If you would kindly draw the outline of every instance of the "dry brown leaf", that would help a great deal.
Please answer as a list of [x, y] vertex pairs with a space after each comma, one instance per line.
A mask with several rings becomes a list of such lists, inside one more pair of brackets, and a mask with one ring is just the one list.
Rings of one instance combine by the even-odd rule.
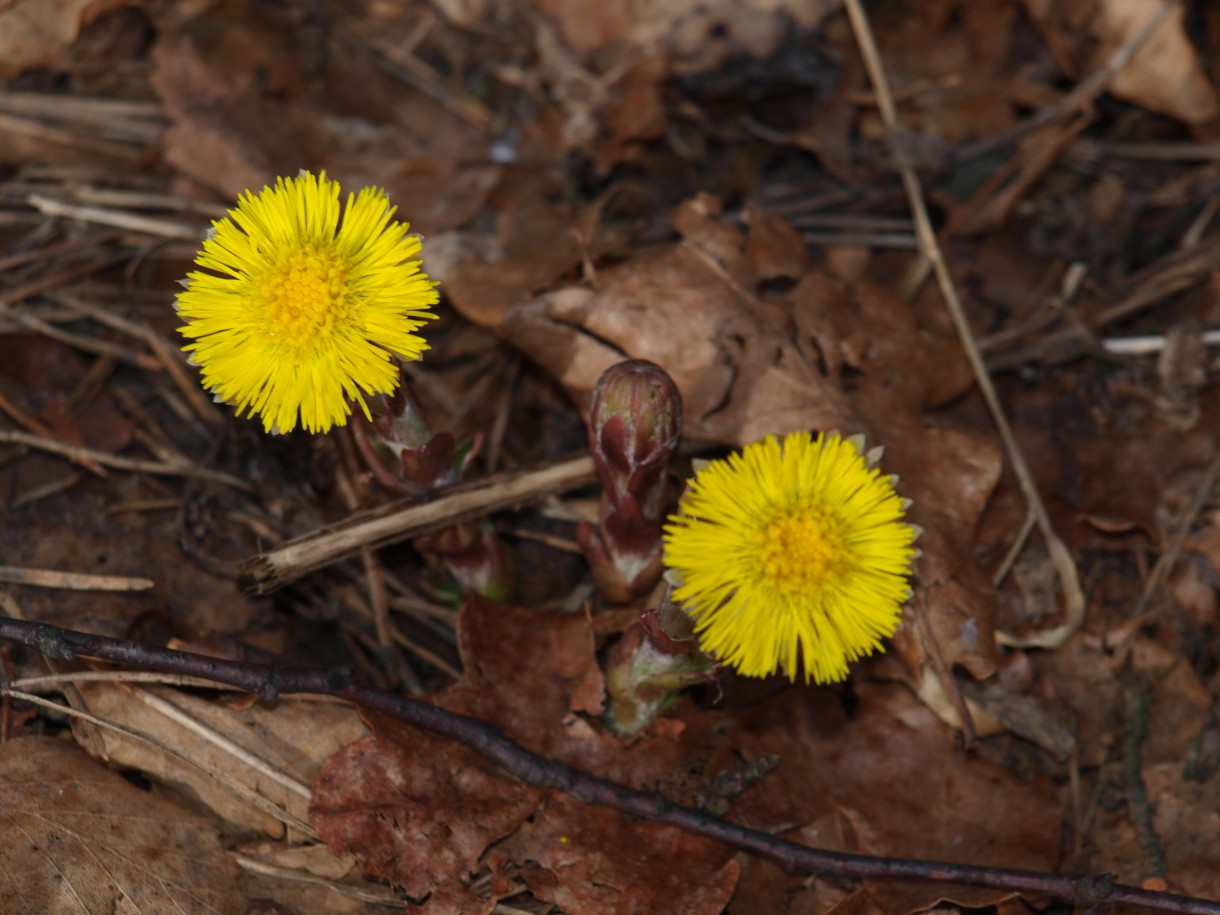
[[1220, 859], [1214, 839], [1220, 832], [1220, 779], [1213, 777], [1201, 783], [1186, 776], [1180, 761], [1175, 760], [1146, 767], [1143, 772], [1147, 792], [1153, 806], [1155, 828], [1163, 843], [1166, 859], [1166, 875], [1173, 891], [1211, 899], [1220, 898]]
[[[912, 151], [935, 162], [943, 153], [942, 143], [955, 143], [991, 136], [1009, 127], [1015, 119], [1012, 57], [1023, 52], [1014, 47], [1019, 30], [1019, 12], [1012, 3], [989, 0], [942, 0], [908, 6], [878, 8], [874, 23], [881, 54], [892, 84], [904, 94], [902, 121]], [[888, 145], [888, 132], [870, 105], [859, 116], [858, 134]], [[857, 53], [849, 32], [850, 54]]]
[[87, 912], [178, 912], [193, 915], [229, 915], [246, 910], [247, 902], [239, 890], [238, 873], [221, 846], [213, 824], [150, 793], [140, 791], [118, 775], [100, 766], [68, 741], [44, 737], [13, 738], [0, 747], [0, 912], [41, 912], [47, 915]]
[[811, 265], [809, 250], [802, 236], [784, 217], [766, 212], [753, 203], [748, 203], [743, 215], [749, 227], [747, 251], [753, 273], [761, 282], [779, 279], [799, 279], [807, 274]]
[[769, 434], [814, 427], [856, 432], [861, 428], [841, 392], [815, 369], [783, 330], [777, 317], [748, 289], [753, 280], [744, 250], [744, 236], [721, 219], [717, 202], [701, 196], [680, 207], [673, 217], [687, 241], [646, 251], [624, 264], [598, 271], [596, 288], [568, 287], [510, 308], [498, 332], [550, 371], [585, 408], [600, 373], [625, 358], [647, 359], [665, 367], [683, 393], [684, 434], [692, 438], [743, 445]]
[[[762, 859], [751, 856], [741, 856], [742, 866], [737, 899], [750, 901], [755, 912], [784, 912], [792, 915], [873, 915], [877, 910], [865, 888], [857, 886], [853, 889], [835, 878], [802, 877], [798, 885], [795, 879], [777, 881], [774, 866]], [[852, 853], [859, 852], [859, 843], [850, 820], [842, 811], [836, 809], [791, 832], [786, 838], [815, 848]]]
[[660, 53], [669, 58], [678, 73], [693, 73], [715, 68], [732, 56], [746, 55], [761, 59], [771, 54], [793, 27], [810, 32], [839, 7], [834, 0], [644, 0], [635, 4], [635, 24], [627, 40], [647, 54]]
[[[779, 755], [779, 767], [734, 803], [733, 816], [763, 828], [792, 829], [840, 810], [851, 823], [847, 845], [865, 853], [1043, 870], [1054, 869], [1058, 856], [1061, 811], [1045, 776], [1024, 781], [1005, 769], [956, 747], [953, 733], [903, 687], [857, 681], [858, 704], [850, 721], [824, 690], [787, 690], [738, 717], [719, 763], [731, 764], [739, 753], [750, 760], [773, 754]], [[970, 908], [991, 905], [1010, 894], [1001, 890], [894, 884], [869, 880], [869, 891], [885, 911], [906, 913], [928, 907], [943, 897]], [[776, 866], [761, 862], [750, 867], [761, 867], [793, 895], [800, 893], [798, 882], [784, 877]]]
[[572, 50], [582, 53], [593, 51], [623, 38], [635, 24], [635, 4], [630, 0], [533, 0], [539, 11], [554, 19], [565, 41]]
[[[424, 233], [441, 232], [464, 224], [477, 216], [503, 171], [495, 164], [470, 164], [471, 150], [486, 146], [488, 139], [449, 110], [418, 91], [405, 91], [363, 60], [333, 62], [326, 79], [327, 94], [322, 99], [269, 91], [256, 58], [244, 70], [234, 65], [230, 46], [171, 34], [160, 39], [152, 54], [155, 67], [151, 80], [172, 122], [164, 138], [166, 160], [198, 183], [230, 199], [305, 168], [326, 171], [346, 187], [379, 186], [387, 190], [405, 220]], [[228, 30], [236, 34], [249, 27], [273, 43], [279, 26], [250, 14]], [[354, 102], [363, 101], [363, 110], [352, 112]]]
[[[0, 527], [0, 553], [9, 564], [102, 575], [123, 575], [148, 578], [157, 583], [153, 589], [125, 594], [69, 592], [36, 588], [21, 588], [21, 602], [31, 619], [116, 637], [130, 636], [130, 626], [143, 616], [166, 616], [180, 632], [240, 633], [259, 615], [262, 604], [237, 592], [229, 575], [205, 568], [186, 557], [178, 542], [184, 528], [175, 514], [136, 512], [109, 518], [104, 506], [123, 500], [114, 494], [130, 493], [129, 498], [147, 498], [147, 492], [133, 476], [115, 474], [109, 478], [109, 496], [79, 487], [63, 495], [42, 500], [22, 511], [12, 513]], [[252, 548], [254, 537], [225, 521], [225, 536], [248, 537]], [[98, 524], [98, 518], [108, 518], [107, 525]]]
[[1211, 716], [1212, 701], [1207, 690], [1190, 664], [1184, 662], [1180, 645], [1166, 647], [1146, 638], [1138, 638], [1132, 643], [1129, 661], [1132, 672], [1152, 687], [1145, 745], [1141, 753], [1143, 765], [1184, 761], [1190, 756], [1196, 740]]
[[[1159, 544], [1164, 536], [1158, 514], [1166, 490], [1187, 471], [1206, 466], [1215, 454], [1215, 422], [1220, 421], [1220, 401], [1213, 395], [1204, 404], [1203, 420], [1193, 429], [1185, 432], [1170, 432], [1154, 421], [1132, 422], [1098, 437], [1076, 436], [1071, 456], [1076, 466], [1072, 468], [1072, 476], [1080, 481], [1078, 501], [1082, 518], [1103, 531], [1116, 532], [1138, 528]], [[1150, 427], [1160, 433], [1150, 435]]]
[[1042, 671], [1044, 699], [1070, 721], [1077, 738], [1078, 762], [1082, 769], [1100, 765], [1108, 760], [1111, 748], [1113, 723], [1123, 717], [1122, 685], [1118, 678], [1115, 659], [1101, 646], [1099, 638], [1079, 634], [1072, 637], [1058, 651], [1034, 654], [1034, 665]]
[[0, 335], [0, 392], [11, 403], [51, 430], [55, 436], [65, 441], [107, 451], [120, 451], [131, 442], [135, 424], [118, 410], [114, 400], [107, 391], [100, 391], [83, 406], [68, 412], [67, 405], [89, 371], [90, 363], [72, 348], [39, 334], [16, 333]]
[[447, 297], [464, 316], [480, 326], [498, 328], [510, 307], [553, 285], [556, 279], [581, 264], [582, 248], [577, 240], [576, 221], [564, 206], [554, 203], [556, 189], [547, 181], [529, 178], [509, 183], [499, 193], [504, 199], [496, 220], [496, 236], [456, 233], [430, 238], [422, 253], [428, 274], [441, 282]]
[[[1220, 100], [1201, 66], [1197, 52], [1185, 31], [1185, 9], [1177, 6], [1127, 66], [1118, 72], [1110, 83], [1110, 92], [1118, 97], [1193, 125], [1205, 123], [1220, 114]], [[1094, 57], [1094, 66], [1099, 65], [1159, 10], [1161, 0], [1102, 0], [1098, 15], [1093, 24], [1094, 37], [1100, 42]]]
[[[1195, 781], [1185, 774], [1182, 760], [1145, 765], [1141, 772], [1148, 801], [1148, 809], [1164, 855], [1165, 877], [1170, 891], [1212, 899], [1220, 897], [1220, 862], [1215, 837], [1220, 829], [1220, 780], [1214, 776], [1204, 781]], [[1100, 809], [1094, 817], [1084, 843], [1088, 857], [1072, 867], [1115, 874], [1118, 880], [1136, 885], [1155, 875], [1152, 861], [1134, 826], [1127, 805], [1119, 803], [1114, 810]], [[1121, 778], [1116, 774], [1108, 785], [1099, 786], [1098, 791], [1121, 796], [1123, 789]]]
[[339, 748], [365, 736], [369, 731], [352, 707], [340, 704], [285, 701], [270, 707], [259, 703], [243, 709], [165, 688], [145, 688], [105, 682], [79, 684], [81, 693], [93, 715], [151, 736], [179, 751], [182, 757], [174, 757], [153, 746], [106, 729], [101, 730], [109, 762], [137, 769], [163, 781], [187, 788], [220, 817], [232, 823], [278, 837], [284, 835], [284, 823], [237, 794], [233, 788], [186, 761], [196, 761], [223, 774], [302, 821], [307, 821], [310, 797], [294, 791], [223, 747], [166, 714], [147, 697], [167, 703], [189, 720], [231, 742], [295, 782], [311, 790], [324, 761]]
[[[703, 891], [688, 891], [693, 911], [719, 912], [736, 882], [736, 867], [727, 865], [731, 852], [715, 843], [609, 811], [600, 811], [530, 788], [495, 769], [461, 745], [380, 718], [373, 721], [377, 736], [345, 748], [329, 760], [319, 781], [311, 816], [330, 848], [357, 856], [368, 871], [402, 884], [414, 899], [434, 891], [450, 907], [472, 899], [464, 884], [488, 848], [495, 846], [490, 862], [494, 870], [511, 860], [543, 867], [527, 879], [542, 898], [561, 900], [570, 912], [620, 911], [630, 898], [647, 898], [646, 886], [670, 887], [673, 874], [682, 873], [687, 886], [707, 883]], [[707, 757], [713, 737], [704, 720], [662, 720], [644, 739], [626, 746], [573, 711], [597, 712], [602, 685], [589, 621], [582, 615], [545, 614], [474, 598], [466, 604], [459, 621], [459, 646], [466, 675], [435, 701], [456, 711], [491, 721], [528, 748], [607, 777], [654, 791], [657, 786], [688, 800], [691, 760]]]
[[586, 806], [566, 795], [552, 794], [533, 823], [528, 824], [501, 852], [521, 862], [536, 862], [540, 869], [528, 868], [522, 874], [532, 893], [574, 915], [598, 915], [612, 911], [618, 915], [651, 915], [658, 912], [677, 911], [691, 915], [720, 915], [735, 890], [741, 868], [727, 848], [674, 827], [631, 819], [612, 809]]
[[604, 679], [596, 658], [593, 630], [585, 614], [555, 615], [497, 603], [475, 597], [466, 602], [458, 621], [458, 644], [464, 672], [462, 679], [442, 693], [437, 702], [456, 711], [497, 722], [511, 738], [545, 754], [560, 742], [561, 722], [572, 712], [601, 714]]
[[310, 816], [326, 844], [335, 852], [355, 855], [367, 872], [401, 885], [409, 897], [421, 901], [439, 888], [451, 894], [462, 893], [465, 878], [478, 869], [478, 862], [487, 848], [515, 830], [535, 811], [540, 799], [540, 792], [528, 789], [456, 743], [388, 719], [372, 719], [377, 735], [346, 746], [328, 760], [319, 777]]
[[[1200, 63], [1198, 53], [1185, 32], [1185, 9], [1175, 7], [1134, 57], [1109, 83], [1108, 90], [1115, 96], [1194, 126], [1206, 122], [1220, 114], [1220, 99]], [[1052, 0], [1023, 0], [1029, 15], [1044, 33], [1050, 46], [1058, 51], [1062, 63], [1077, 76], [1101, 68], [1119, 46], [1141, 29], [1162, 5], [1161, 0], [1096, 0], [1092, 3], [1071, 4]]]
[[0, 77], [13, 78], [27, 70], [39, 68], [53, 69], [76, 40], [82, 27], [106, 12], [129, 5], [130, 0], [16, 0], [0, 6]]

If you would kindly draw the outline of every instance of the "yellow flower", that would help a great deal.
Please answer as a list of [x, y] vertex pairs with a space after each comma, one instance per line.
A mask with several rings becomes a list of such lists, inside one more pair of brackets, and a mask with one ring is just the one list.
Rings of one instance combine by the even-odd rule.
[[394, 391], [400, 371], [391, 354], [415, 360], [428, 348], [425, 341], [411, 332], [435, 316], [427, 308], [439, 300], [434, 284], [419, 268], [420, 237], [408, 233], [408, 224], [392, 220], [395, 212], [383, 190], [371, 187], [349, 196], [341, 215], [339, 185], [325, 176], [303, 173], [255, 193], [246, 192], [226, 217], [216, 222], [195, 261], [209, 272], [191, 272], [176, 307], [186, 323], [179, 332], [194, 341], [184, 348], [202, 369], [202, 384], [242, 413], [259, 414], [267, 431], [291, 432], [298, 422], [311, 433], [345, 425], [355, 400], [368, 417], [364, 396]]
[[906, 503], [896, 494], [892, 478], [881, 474], [849, 439], [800, 432], [779, 440], [771, 436], [724, 460], [711, 461], [696, 474], [665, 529], [665, 562], [681, 579], [673, 594], [694, 619], [701, 647], [746, 676], [768, 676], [781, 667], [793, 681], [802, 664], [806, 681], [835, 682], [847, 677], [848, 663], [876, 650], [897, 629], [903, 603], [909, 595], [908, 579], [917, 529], [902, 521]]

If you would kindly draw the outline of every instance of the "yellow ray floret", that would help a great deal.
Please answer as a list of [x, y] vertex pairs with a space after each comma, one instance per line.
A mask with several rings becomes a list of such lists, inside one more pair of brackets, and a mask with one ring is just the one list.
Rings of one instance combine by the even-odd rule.
[[204, 271], [191, 272], [176, 307], [186, 322], [179, 332], [193, 341], [184, 348], [201, 368], [203, 385], [243, 413], [259, 415], [266, 431], [290, 432], [299, 423], [311, 433], [345, 425], [354, 401], [369, 415], [364, 396], [394, 391], [400, 374], [392, 356], [416, 360], [429, 346], [413, 331], [436, 316], [427, 309], [439, 300], [434, 283], [420, 270], [420, 237], [410, 234], [408, 224], [393, 220], [395, 211], [383, 190], [371, 187], [349, 196], [341, 209], [339, 185], [325, 176], [302, 173], [298, 178], [278, 178], [275, 186], [244, 194], [226, 217], [216, 222], [195, 261]]
[[681, 579], [673, 594], [693, 618], [702, 648], [747, 676], [767, 676], [782, 668], [792, 680], [803, 666], [806, 681], [833, 682], [847, 677], [848, 663], [873, 652], [896, 630], [906, 597], [916, 529], [903, 521], [905, 504], [894, 489], [893, 479], [873, 468], [854, 443], [835, 434], [812, 437], [803, 431], [783, 438], [768, 437], [723, 460], [712, 461], [697, 473], [665, 528], [665, 563]]

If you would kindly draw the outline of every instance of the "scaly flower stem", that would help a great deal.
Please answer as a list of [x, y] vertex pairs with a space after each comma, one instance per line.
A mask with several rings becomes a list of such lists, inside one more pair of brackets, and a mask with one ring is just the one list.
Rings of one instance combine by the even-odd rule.
[[22, 644], [51, 658], [72, 660], [81, 655], [142, 668], [194, 676], [253, 692], [268, 702], [283, 694], [331, 695], [458, 741], [531, 786], [561, 790], [588, 804], [607, 807], [683, 829], [776, 862], [790, 871], [842, 878], [889, 879], [956, 883], [1050, 896], [1085, 905], [1129, 905], [1184, 915], [1220, 915], [1220, 902], [1117, 884], [1110, 876], [1071, 875], [823, 851], [795, 843], [678, 805], [657, 793], [630, 788], [535, 753], [506, 738], [496, 725], [398, 694], [354, 683], [350, 668], [294, 668], [234, 662], [83, 633], [38, 623], [0, 616], [0, 640]]

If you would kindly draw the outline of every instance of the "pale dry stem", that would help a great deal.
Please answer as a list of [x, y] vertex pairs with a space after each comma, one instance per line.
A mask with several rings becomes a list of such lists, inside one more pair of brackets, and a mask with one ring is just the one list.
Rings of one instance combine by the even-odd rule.
[[454, 486], [426, 500], [403, 499], [379, 508], [354, 515], [338, 523], [320, 529], [253, 557], [243, 568], [243, 583], [252, 594], [266, 595], [308, 573], [359, 554], [362, 549], [388, 545], [501, 510], [516, 507], [596, 482], [596, 471], [592, 457], [584, 455]]

